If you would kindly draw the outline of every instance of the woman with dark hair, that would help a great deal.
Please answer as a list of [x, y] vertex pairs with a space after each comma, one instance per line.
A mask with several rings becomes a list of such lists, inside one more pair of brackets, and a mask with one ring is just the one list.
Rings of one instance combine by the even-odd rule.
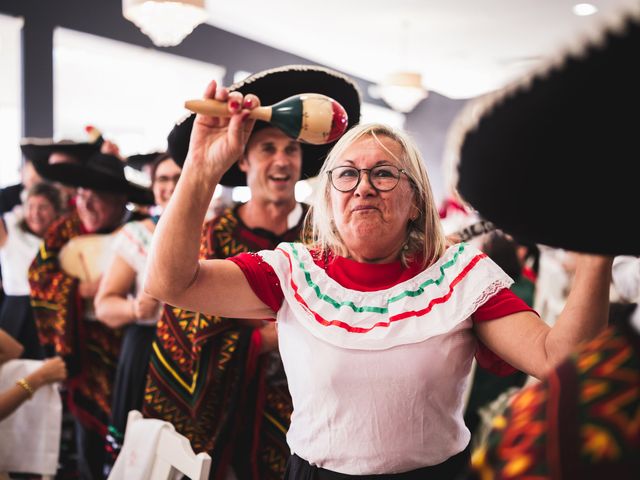
[[[111, 419], [107, 435], [107, 452], [106, 469], [109, 470], [121, 448], [128, 412], [132, 409], [141, 409], [148, 363], [157, 322], [161, 312], [160, 302], [143, 292], [142, 285], [148, 250], [159, 214], [150, 218], [125, 224], [114, 239], [114, 258], [104, 274], [94, 301], [97, 319], [111, 328], [125, 328], [112, 395], [111, 412]], [[152, 188], [156, 205], [160, 213], [168, 202], [182, 170], [168, 154], [162, 154], [154, 160], [151, 168]]]
[[36, 254], [45, 232], [62, 211], [61, 195], [56, 187], [48, 183], [41, 182], [33, 185], [27, 192], [24, 208], [20, 208], [4, 213], [0, 221], [0, 262], [3, 273], [3, 285], [6, 295], [0, 311], [0, 326], [25, 347], [21, 358], [42, 359], [43, 355], [37, 333], [30, 303], [30, 289], [28, 279], [28, 268]]

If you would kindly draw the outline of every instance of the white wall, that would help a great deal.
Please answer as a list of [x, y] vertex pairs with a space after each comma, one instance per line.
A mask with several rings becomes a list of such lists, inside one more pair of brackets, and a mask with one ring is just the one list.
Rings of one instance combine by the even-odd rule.
[[54, 136], [58, 139], [64, 138], [77, 139], [84, 138], [84, 127], [91, 124], [103, 132], [104, 137], [117, 143], [125, 156], [165, 149], [167, 136], [176, 121], [188, 113], [183, 107], [184, 101], [193, 98], [201, 98], [207, 84], [211, 79], [221, 80], [226, 72], [223, 67], [62, 28], [57, 28], [54, 33]]

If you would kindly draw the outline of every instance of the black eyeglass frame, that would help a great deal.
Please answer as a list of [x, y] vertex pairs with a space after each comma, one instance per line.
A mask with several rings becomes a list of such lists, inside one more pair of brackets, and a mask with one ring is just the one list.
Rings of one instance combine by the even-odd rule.
[[[370, 185], [378, 192], [386, 192], [394, 190], [400, 182], [401, 175], [405, 174], [413, 187], [413, 182], [407, 171], [394, 165], [385, 164], [383, 165], [377, 165], [371, 168], [366, 168], [358, 169], [358, 168], [346, 165], [336, 167], [326, 171], [329, 177], [329, 181], [333, 188], [342, 193], [347, 193], [356, 189], [362, 180], [363, 177], [362, 172], [367, 172]], [[397, 180], [394, 186], [388, 189], [381, 189], [375, 185], [371, 179], [371, 171], [382, 167], [390, 167], [396, 169], [398, 172], [397, 176], [393, 176]], [[357, 171], [358, 175], [358, 179], [353, 187], [347, 190], [342, 190], [337, 187], [336, 186], [333, 181], [332, 172], [338, 169], [342, 169], [343, 168], [348, 168]]]

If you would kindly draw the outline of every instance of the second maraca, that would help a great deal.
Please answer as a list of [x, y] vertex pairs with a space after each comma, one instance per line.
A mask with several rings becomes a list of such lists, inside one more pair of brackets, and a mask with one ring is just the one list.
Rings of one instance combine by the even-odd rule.
[[[335, 100], [325, 95], [314, 93], [304, 93], [287, 98], [270, 106], [260, 106], [251, 111], [250, 118], [265, 121], [279, 128], [287, 134], [298, 141], [317, 145], [330, 143], [338, 139], [346, 130], [348, 123], [348, 116], [343, 106]], [[185, 107], [193, 112], [208, 115], [225, 117], [230, 115], [227, 103], [209, 99], [185, 101]]]

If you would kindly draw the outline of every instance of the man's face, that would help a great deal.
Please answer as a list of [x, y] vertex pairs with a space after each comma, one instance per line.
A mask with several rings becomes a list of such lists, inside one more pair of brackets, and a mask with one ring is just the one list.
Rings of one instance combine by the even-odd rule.
[[251, 191], [252, 199], [277, 203], [288, 203], [295, 202], [295, 184], [300, 179], [302, 160], [302, 152], [300, 144], [286, 135], [280, 130], [274, 127], [266, 127], [253, 134], [249, 140], [244, 157], [239, 161], [239, 167], [246, 175], [248, 185]]
[[76, 207], [82, 223], [85, 229], [89, 232], [95, 232], [115, 227], [119, 224], [125, 212], [127, 198], [125, 194], [98, 191], [82, 188], [78, 188], [78, 192], [76, 198]]

